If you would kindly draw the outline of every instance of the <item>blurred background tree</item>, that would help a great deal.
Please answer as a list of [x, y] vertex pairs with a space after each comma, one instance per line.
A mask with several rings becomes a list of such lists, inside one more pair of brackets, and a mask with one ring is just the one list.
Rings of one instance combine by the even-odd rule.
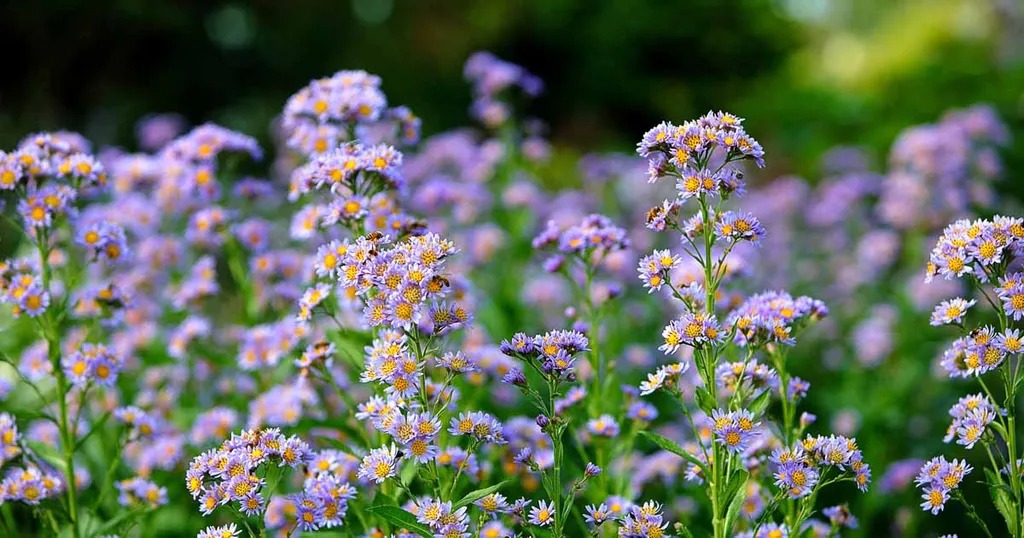
[[388, 96], [423, 116], [426, 134], [465, 124], [470, 95], [462, 77], [462, 63], [471, 52], [484, 48], [526, 67], [546, 80], [547, 91], [529, 112], [545, 121], [557, 146], [568, 162], [580, 152], [605, 149], [628, 150], [645, 129], [660, 120], [691, 117], [712, 108], [739, 112], [770, 151], [773, 174], [796, 172], [814, 178], [820, 153], [837, 143], [869, 146], [880, 161], [896, 133], [910, 124], [932, 121], [948, 108], [983, 101], [995, 105], [1019, 135], [1024, 127], [1024, 25], [1021, 5], [1016, 0], [695, 0], [682, 2], [541, 0], [420, 2], [411, 0], [318, 0], [231, 2], [184, 0], [168, 2], [50, 0], [42, 2], [7, 2], [0, 10], [0, 43], [7, 56], [0, 84], [0, 147], [10, 147], [27, 132], [60, 128], [79, 130], [100, 144], [131, 145], [135, 120], [149, 113], [176, 111], [193, 123], [211, 120], [269, 139], [269, 125], [288, 95], [311, 79], [345, 68], [362, 68], [382, 76]]

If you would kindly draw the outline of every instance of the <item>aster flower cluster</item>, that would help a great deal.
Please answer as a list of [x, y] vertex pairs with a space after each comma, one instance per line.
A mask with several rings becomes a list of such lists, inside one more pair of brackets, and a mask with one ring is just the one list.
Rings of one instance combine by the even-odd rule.
[[290, 97], [285, 105], [281, 122], [281, 127], [288, 147], [307, 155], [321, 154], [333, 150], [340, 143], [364, 138], [378, 131], [387, 137], [405, 144], [415, 144], [419, 139], [421, 121], [407, 108], [401, 106], [389, 108], [385, 94], [380, 90], [381, 78], [363, 71], [340, 71], [329, 77], [315, 80]]
[[619, 501], [611, 500], [614, 504], [611, 508], [607, 502], [599, 505], [587, 506], [585, 520], [594, 528], [594, 532], [607, 522], [612, 521], [618, 525], [617, 535], [624, 538], [647, 538], [663, 536], [669, 536], [664, 532], [668, 524], [662, 514], [663, 505], [654, 501], [648, 501], [641, 505], [631, 504], [627, 507], [623, 507]]
[[340, 302], [351, 307], [362, 306], [364, 324], [372, 328], [386, 326], [400, 331], [422, 326], [427, 334], [439, 334], [456, 329], [470, 321], [470, 314], [457, 303], [448, 303], [442, 299], [452, 290], [452, 281], [445, 269], [445, 260], [457, 251], [453, 243], [435, 234], [430, 233], [422, 236], [410, 236], [393, 244], [390, 236], [376, 235], [359, 237], [353, 242], [346, 241], [329, 243], [319, 249], [314, 269], [325, 278], [335, 282], [334, 288], [324, 284], [318, 284], [308, 290], [299, 301], [298, 321], [307, 321], [315, 308], [325, 301], [334, 290], [342, 296]]
[[981, 440], [987, 428], [1000, 413], [988, 397], [982, 393], [962, 397], [949, 411], [952, 421], [943, 440], [948, 444], [955, 438], [957, 443], [969, 449], [973, 448], [975, 444]]
[[676, 177], [680, 201], [702, 195], [727, 195], [742, 189], [739, 181], [742, 175], [734, 169], [723, 167], [717, 172], [710, 173], [705, 161], [715, 153], [727, 164], [735, 160], [751, 159], [760, 167], [764, 167], [764, 152], [759, 143], [743, 130], [742, 119], [732, 114], [720, 112], [710, 112], [697, 120], [689, 121], [680, 126], [664, 122], [645, 133], [637, 147], [637, 153], [648, 161], [648, 179], [653, 182], [667, 175]]
[[62, 477], [51, 470], [44, 470], [34, 465], [28, 465], [24, 467], [12, 467], [7, 469], [3, 479], [0, 483], [0, 504], [8, 502], [22, 502], [29, 505], [38, 505], [44, 500], [54, 498], [64, 493], [66, 489]]
[[303, 531], [314, 531], [323, 528], [328, 529], [343, 526], [343, 520], [347, 514], [350, 500], [356, 497], [356, 491], [348, 482], [344, 482], [334, 472], [330, 471], [314, 471], [304, 480], [301, 492], [289, 495], [285, 498], [295, 507], [295, 516], [297, 528]]
[[291, 236], [296, 239], [309, 239], [330, 230], [339, 225], [361, 235], [370, 232], [395, 233], [420, 233], [422, 224], [399, 209], [394, 196], [405, 189], [405, 182], [401, 170], [403, 154], [390, 145], [382, 144], [367, 146], [357, 142], [351, 142], [317, 156], [292, 172], [288, 198], [293, 201], [316, 192], [329, 192], [329, 201], [320, 202], [318, 198], [297, 212], [291, 225]]
[[[576, 372], [574, 366], [576, 353], [589, 350], [589, 340], [581, 333], [574, 331], [553, 331], [540, 335], [529, 337], [523, 333], [519, 333], [501, 343], [501, 350], [505, 354], [522, 360], [524, 364], [534, 369], [553, 381], [576, 381]], [[522, 369], [510, 371], [506, 379], [508, 383], [519, 385], [520, 380], [524, 375]]]
[[810, 324], [820, 320], [828, 315], [828, 309], [822, 301], [805, 296], [794, 298], [788, 293], [783, 291], [771, 291], [753, 295], [732, 311], [727, 318], [726, 323], [733, 328], [737, 345], [758, 348], [773, 344], [794, 345], [796, 335]]
[[[344, 400], [354, 420], [341, 428], [360, 447], [349, 477], [379, 496], [391, 496], [395, 487], [408, 494], [421, 487], [434, 494], [430, 504], [407, 502], [404, 507], [437, 534], [463, 535], [470, 530], [465, 507], [453, 509], [464, 481], [477, 482], [482, 478], [482, 460], [508, 442], [505, 428], [495, 416], [482, 411], [456, 411], [460, 393], [454, 384], [460, 378], [482, 372], [487, 368], [471, 349], [447, 349], [443, 339], [470, 322], [463, 282], [446, 264], [457, 251], [454, 242], [427, 231], [421, 223], [407, 216], [397, 205], [405, 190], [402, 155], [389, 146], [350, 142], [337, 149], [321, 152], [292, 175], [292, 198], [318, 190], [329, 191], [336, 199], [328, 206], [308, 206], [298, 211], [292, 236], [309, 238], [317, 228], [327, 239], [310, 263], [316, 281], [299, 297], [296, 323], [310, 331], [320, 331], [314, 321], [330, 318], [341, 331], [307, 348], [296, 364]], [[373, 392], [360, 403], [347, 394], [348, 388], [329, 370], [336, 356], [343, 356], [353, 349], [363, 349], [358, 381]], [[339, 227], [353, 235], [345, 239], [329, 232]], [[358, 128], [353, 131], [360, 141], [369, 135]], [[401, 475], [402, 468], [416, 472]], [[309, 231], [296, 236], [296, 229]]]
[[0, 151], [0, 188], [15, 192], [18, 200], [17, 207], [27, 239], [36, 245], [38, 257], [3, 263], [0, 281], [0, 299], [11, 305], [14, 315], [41, 316], [51, 305], [50, 275], [44, 273], [44, 267], [52, 263], [51, 253], [60, 257], [66, 252], [56, 244], [63, 229], [79, 238], [78, 243], [87, 250], [88, 260], [118, 263], [128, 254], [123, 230], [112, 222], [91, 223], [80, 218], [76, 204], [81, 193], [94, 190], [106, 184], [106, 173], [103, 165], [89, 153], [88, 143], [75, 133], [41, 133], [27, 137], [11, 154]]
[[934, 515], [943, 510], [951, 494], [957, 495], [957, 489], [962, 481], [974, 469], [966, 461], [958, 460], [949, 461], [940, 455], [928, 461], [922, 466], [914, 482], [922, 489], [922, 500], [921, 507]]
[[[583, 476], [577, 479], [564, 497], [561, 486], [564, 461], [564, 435], [569, 425], [568, 409], [571, 405], [573, 388], [566, 391], [565, 384], [576, 382], [575, 355], [589, 350], [590, 343], [587, 337], [577, 331], [552, 331], [542, 335], [528, 336], [522, 332], [501, 343], [501, 352], [522, 362], [522, 366], [513, 367], [502, 380], [519, 388], [534, 404], [540, 413], [536, 418], [536, 424], [551, 441], [551, 469], [542, 468], [532, 448], [524, 446], [516, 456], [516, 462], [526, 466], [532, 471], [541, 473], [551, 504], [541, 503], [531, 515], [531, 522], [536, 525], [552, 525], [553, 536], [563, 536], [567, 512], [572, 508], [572, 501], [590, 479], [601, 474], [603, 470], [592, 462], [587, 462], [583, 470]], [[618, 433], [618, 426], [613, 416], [603, 415], [587, 423], [590, 434], [605, 437], [615, 437]], [[531, 383], [526, 371], [540, 376], [541, 383]], [[580, 387], [575, 387], [577, 395]]]
[[973, 206], [990, 207], [997, 198], [992, 185], [1001, 178], [1003, 171], [997, 150], [1010, 144], [1008, 127], [1001, 122], [992, 108], [983, 104], [948, 112], [938, 123], [919, 126], [906, 130], [893, 144], [890, 156], [891, 172], [880, 193], [879, 212], [883, 220], [896, 228], [903, 229], [924, 225], [933, 228], [941, 226], [953, 219], [965, 216]]
[[543, 91], [543, 82], [520, 66], [500, 59], [488, 52], [477, 52], [470, 56], [465, 65], [464, 72], [466, 79], [472, 83], [474, 99], [470, 111], [472, 116], [488, 127], [495, 128], [500, 127], [511, 119], [512, 113], [510, 105], [501, 99], [501, 94], [513, 88], [521, 90], [526, 96], [534, 97]]
[[[578, 225], [574, 225], [564, 229], [553, 221], [549, 221], [545, 229], [533, 239], [533, 247], [538, 249], [550, 246], [555, 246], [562, 255], [576, 255], [586, 258], [592, 256], [595, 251], [602, 253], [629, 248], [629, 241], [624, 229], [614, 225], [610, 219], [602, 215], [593, 214], [584, 218]], [[545, 266], [551, 270], [555, 270], [563, 264], [563, 256], [556, 255], [545, 262]]]
[[[216, 449], [208, 451], [193, 459], [186, 474], [186, 486], [193, 499], [199, 502], [200, 510], [204, 516], [211, 514], [217, 507], [234, 503], [239, 511], [247, 515], [262, 514], [266, 509], [266, 501], [261, 490], [269, 483], [260, 469], [299, 468], [313, 459], [313, 455], [308, 445], [296, 437], [286, 437], [276, 429], [246, 430], [232, 436]], [[277, 484], [270, 484], [269, 491]]]
[[[114, 275], [130, 271], [134, 249], [129, 246], [133, 230], [121, 219], [101, 211], [103, 197], [109, 194], [111, 166], [91, 154], [90, 143], [74, 132], [37, 133], [26, 138], [11, 152], [0, 151], [0, 189], [8, 191], [17, 211], [14, 258], [0, 261], [0, 301], [8, 305], [14, 318], [24, 318], [25, 325], [13, 324], [13, 330], [26, 329], [36, 341], [24, 351], [20, 364], [4, 354], [2, 359], [10, 364], [32, 394], [32, 417], [27, 438], [22, 439], [9, 414], [0, 419], [1, 464], [13, 464], [5, 470], [2, 502], [18, 501], [34, 505], [46, 501], [62, 508], [53, 525], [69, 524], [77, 537], [84, 512], [77, 490], [91, 486], [90, 473], [76, 460], [83, 443], [101, 427], [118, 399], [117, 382], [132, 352], [131, 342], [114, 337], [123, 328], [133, 302], [132, 293], [114, 282]], [[165, 502], [157, 485], [155, 491], [141, 483], [125, 483], [121, 491], [154, 506]], [[113, 473], [101, 486], [114, 491], [116, 477]], [[93, 404], [92, 399], [105, 401], [107, 408]]]
[[730, 412], [719, 409], [715, 409], [712, 414], [713, 430], [716, 442], [724, 446], [726, 450], [735, 453], [742, 453], [748, 448], [753, 440], [758, 434], [760, 423], [756, 422], [752, 413], [745, 410]]
[[183, 135], [172, 140], [161, 149], [161, 157], [182, 165], [182, 169], [172, 171], [182, 175], [178, 178], [187, 180], [184, 187], [197, 190], [208, 198], [216, 198], [219, 192], [219, 187], [216, 182], [217, 157], [223, 153], [245, 153], [254, 159], [262, 159], [262, 151], [254, 138], [239, 132], [211, 123], [206, 123], [195, 128]]
[[[663, 449], [684, 457], [688, 461], [687, 478], [705, 484], [711, 504], [712, 535], [719, 537], [742, 531], [754, 536], [781, 534], [810, 525], [817, 489], [841, 479], [853, 481], [864, 491], [871, 477], [854, 440], [837, 437], [808, 437], [802, 444], [798, 440], [812, 420], [809, 416], [797, 421], [795, 404], [806, 395], [809, 384], [789, 374], [786, 358], [799, 333], [828, 314], [823, 302], [809, 297], [795, 298], [785, 291], [764, 292], [730, 304], [733, 308], [721, 318], [718, 301], [726, 277], [739, 275], [730, 256], [740, 243], [756, 247], [767, 233], [756, 217], [743, 211], [727, 209], [726, 202], [745, 193], [739, 162], [750, 161], [763, 168], [765, 155], [760, 145], [744, 131], [741, 118], [719, 111], [679, 126], [664, 122], [645, 134], [636, 151], [647, 160], [650, 183], [667, 176], [675, 180], [676, 199], [666, 200], [646, 213], [646, 227], [655, 231], [675, 230], [681, 235], [683, 251], [657, 250], [640, 260], [638, 271], [643, 286], [675, 301], [682, 313], [663, 328], [660, 350], [673, 358], [683, 350], [687, 360], [678, 367], [661, 367], [640, 385], [640, 394], [649, 395], [663, 390], [682, 400], [683, 408], [695, 407], [695, 413], [685, 412], [696, 441], [683, 446], [659, 434], [644, 433]], [[743, 502], [743, 485], [767, 491], [770, 486], [757, 482], [752, 476], [774, 473], [778, 498], [765, 507], [760, 493], [754, 497], [758, 515], [742, 521], [726, 507]], [[774, 423], [767, 412], [774, 398], [781, 402], [781, 419]], [[690, 370], [691, 360], [697, 377], [685, 391], [679, 377]], [[687, 203], [695, 203], [698, 211], [690, 218], [679, 217], [680, 211]], [[840, 469], [829, 481], [820, 480], [823, 465]], [[760, 363], [755, 355], [764, 353], [772, 367]], [[697, 270], [682, 271], [691, 260]], [[777, 523], [772, 520], [781, 515], [785, 521]]]
[[[9, 502], [21, 502], [32, 505], [37, 505], [45, 499], [52, 498], [64, 493], [64, 483], [60, 475], [50, 468], [43, 469], [33, 462], [25, 461], [22, 467], [11, 466], [7, 468], [0, 483], [0, 505]], [[8, 413], [0, 413], [0, 468], [5, 467], [8, 462], [14, 462], [26, 453], [22, 448], [24, 440], [18, 429], [14, 417]]]
[[116, 485], [118, 492], [118, 501], [122, 506], [129, 507], [135, 507], [141, 505], [151, 509], [167, 504], [167, 489], [159, 486], [151, 481], [141, 477], [136, 477], [129, 479], [120, 481]]
[[[1005, 521], [1009, 535], [1020, 536], [1024, 531], [1020, 517], [1014, 513], [1024, 504], [1024, 486], [1021, 481], [1021, 462], [1015, 423], [1017, 389], [1020, 383], [1019, 355], [1022, 350], [1019, 321], [1024, 315], [1024, 273], [1017, 272], [1024, 252], [1024, 219], [997, 215], [991, 219], [959, 220], [949, 225], [938, 239], [927, 264], [925, 282], [938, 280], [965, 280], [975, 297], [970, 300], [960, 297], [942, 301], [932, 313], [932, 326], [949, 325], [958, 329], [960, 334], [943, 354], [940, 365], [950, 378], [976, 379], [984, 392], [962, 397], [948, 412], [952, 419], [943, 441], [948, 443], [953, 441], [969, 450], [981, 445], [989, 457], [990, 468], [986, 469], [993, 501]], [[923, 465], [917, 482], [923, 491], [922, 509], [937, 514], [951, 497], [960, 501], [970, 517], [990, 535], [989, 524], [978, 516], [973, 505], [955, 490], [961, 481], [972, 468], [968, 463], [939, 456]], [[970, 323], [968, 313], [978, 313], [973, 307], [980, 302], [996, 318], [997, 326]], [[993, 372], [999, 372], [1002, 400], [997, 400], [990, 385]]]
[[83, 387], [90, 383], [95, 383], [100, 385], [109, 386], [113, 385], [122, 366], [122, 360], [101, 344], [95, 344], [84, 343], [80, 349], [62, 359], [61, 363], [64, 373], [72, 384], [77, 387]]
[[[989, 536], [1002, 535], [993, 514], [1000, 513], [1011, 536], [1024, 536], [1024, 473], [1015, 420], [1024, 311], [1024, 219], [960, 220], [947, 227], [929, 259], [930, 294], [911, 288], [905, 305], [887, 282], [923, 233], [996, 202], [990, 187], [1002, 168], [994, 149], [1008, 142], [1006, 128], [985, 108], [968, 109], [901, 136], [893, 148], [889, 174], [872, 174], [862, 151], [836, 151], [822, 166], [832, 176], [812, 184], [791, 177], [748, 190], [744, 175], [764, 166], [764, 150], [734, 114], [714, 112], [680, 124], [662, 123], [644, 135], [634, 155], [590, 155], [579, 162], [583, 187], [552, 193], [540, 188], [552, 150], [537, 120], [517, 121], [517, 97], [538, 95], [543, 85], [525, 69], [482, 52], [465, 63], [479, 128], [447, 132], [419, 143], [420, 121], [408, 109], [389, 105], [379, 76], [348, 70], [312, 82], [289, 98], [273, 135], [279, 148], [267, 179], [239, 175], [238, 161], [263, 158], [255, 138], [209, 122], [190, 130], [178, 116], [147, 117], [138, 128], [143, 154], [108, 148], [95, 154], [80, 135], [64, 132], [34, 134], [0, 156], [0, 189], [7, 201], [12, 258], [0, 261], [0, 302], [9, 306], [0, 374], [0, 534], [113, 535], [160, 532], [161, 525], [199, 530], [199, 538], [285, 537], [318, 531], [364, 537], [665, 536], [833, 537], [859, 525], [875, 531], [888, 502], [843, 503], [831, 485], [867, 490], [873, 475], [854, 433], [900, 427], [887, 400], [852, 409], [850, 399], [874, 402], [883, 385], [906, 382], [900, 374], [877, 384], [842, 363], [849, 353], [871, 366], [925, 338], [895, 330], [927, 302], [932, 326], [958, 331], [934, 370], [981, 387], [964, 392], [943, 421], [946, 456], [898, 461], [881, 478], [883, 496], [907, 489], [916, 477], [924, 512], [939, 513], [954, 499]], [[809, 329], [820, 323], [830, 339], [851, 345], [816, 345]], [[807, 400], [810, 386], [796, 371], [828, 387], [827, 397]], [[805, 402], [827, 415], [833, 435], [799, 407]], [[974, 491], [987, 485], [994, 509], [975, 508]], [[895, 527], [906, 534], [917, 519], [900, 510]], [[929, 392], [905, 406], [924, 406]], [[530, 267], [531, 250], [546, 258]], [[297, 204], [283, 216], [281, 199]], [[949, 460], [960, 449], [975, 455]]]
[[601, 324], [610, 300], [621, 294], [621, 286], [614, 282], [604, 285], [605, 293], [597, 293], [599, 271], [604, 263], [617, 253], [630, 248], [630, 242], [626, 230], [614, 224], [611, 219], [599, 214], [592, 214], [583, 218], [579, 224], [563, 227], [553, 220], [548, 221], [545, 228], [533, 239], [532, 245], [534, 249], [554, 248], [558, 251], [542, 263], [546, 271], [560, 274], [575, 290], [575, 306], [570, 307], [577, 318], [574, 328], [587, 334], [592, 345], [588, 356], [590, 369], [593, 373], [590, 391], [595, 395], [591, 411], [595, 414], [606, 410], [603, 406], [608, 377], [608, 355], [601, 353], [600, 338]]

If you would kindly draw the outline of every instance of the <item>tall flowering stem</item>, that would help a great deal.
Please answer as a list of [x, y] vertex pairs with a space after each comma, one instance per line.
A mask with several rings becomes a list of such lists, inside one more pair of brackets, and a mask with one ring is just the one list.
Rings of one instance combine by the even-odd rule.
[[[684, 258], [667, 250], [656, 250], [639, 261], [640, 279], [651, 292], [664, 291], [679, 305], [682, 314], [663, 329], [661, 351], [674, 356], [681, 347], [690, 347], [698, 380], [690, 395], [684, 387], [684, 377], [691, 365], [687, 361], [658, 368], [639, 388], [642, 396], [662, 389], [681, 399], [685, 417], [692, 429], [694, 441], [685, 448], [659, 435], [648, 435], [660, 446], [684, 457], [691, 465], [688, 477], [705, 483], [710, 504], [712, 534], [717, 538], [733, 535], [741, 525], [738, 515], [750, 487], [760, 492], [755, 476], [774, 476], [777, 490], [759, 518], [745, 523], [749, 534], [761, 536], [760, 531], [799, 533], [814, 511], [814, 498], [821, 487], [840, 480], [855, 481], [863, 490], [871, 477], [854, 440], [840, 437], [810, 437], [797, 442], [808, 422], [794, 425], [795, 403], [806, 394], [806, 384], [786, 372], [786, 348], [795, 344], [795, 336], [805, 327], [828, 313], [822, 302], [806, 297], [794, 298], [783, 292], [767, 292], [749, 297], [727, 314], [724, 324], [719, 322], [718, 300], [723, 282], [735, 274], [728, 258], [743, 243], [757, 246], [767, 232], [752, 214], [725, 209], [728, 200], [745, 192], [737, 163], [750, 160], [763, 167], [763, 150], [743, 129], [741, 118], [719, 111], [678, 126], [664, 122], [646, 133], [638, 146], [638, 153], [648, 160], [649, 182], [668, 177], [676, 181], [677, 197], [649, 210], [645, 226], [656, 231], [674, 230], [681, 235]], [[782, 423], [762, 423], [774, 395], [781, 399]], [[692, 200], [698, 211], [687, 219], [678, 218], [681, 207]], [[758, 362], [755, 356], [766, 353], [774, 369]], [[769, 460], [764, 471], [760, 461]], [[692, 414], [687, 407], [697, 404]], [[781, 514], [782, 523], [773, 520]]]
[[[542, 472], [544, 486], [554, 505], [552, 536], [562, 537], [575, 494], [582, 488], [582, 482], [573, 485], [569, 492], [563, 496], [562, 469], [564, 462], [564, 434], [569, 425], [567, 417], [559, 411], [556, 401], [562, 396], [565, 385], [576, 381], [575, 354], [588, 351], [590, 342], [583, 334], [573, 331], [554, 331], [541, 335], [530, 337], [520, 332], [511, 339], [502, 342], [501, 351], [507, 355], [519, 359], [524, 366], [541, 378], [544, 390], [530, 384], [523, 369], [514, 369], [506, 375], [505, 382], [517, 386], [534, 404], [541, 413], [537, 418], [537, 425], [550, 437], [554, 453], [553, 469]], [[540, 469], [528, 451], [516, 455], [517, 461], [535, 470]], [[583, 480], [596, 476], [601, 470], [595, 466], [593, 472], [588, 464]]]
[[535, 249], [549, 247], [556, 248], [558, 252], [544, 261], [545, 270], [562, 274], [575, 290], [583, 315], [584, 323], [579, 328], [589, 333], [590, 350], [588, 355], [593, 375], [591, 392], [595, 397], [590, 400], [593, 407], [592, 414], [603, 412], [604, 392], [609, 379], [607, 353], [602, 354], [600, 347], [601, 317], [604, 304], [616, 293], [616, 289], [610, 289], [606, 297], [596, 297], [595, 286], [598, 270], [607, 255], [612, 252], [628, 248], [630, 244], [624, 229], [614, 225], [610, 219], [602, 215], [593, 214], [586, 217], [578, 224], [564, 229], [553, 221], [549, 221], [545, 229], [535, 237], [532, 244]]
[[[11, 472], [0, 488], [10, 493], [9, 498], [32, 504], [63, 494], [70, 535], [77, 538], [83, 531], [75, 457], [80, 441], [78, 428], [87, 393], [95, 386], [112, 386], [121, 365], [121, 361], [101, 344], [83, 343], [82, 350], [71, 353], [64, 349], [66, 328], [81, 316], [71, 310], [80, 306], [84, 293], [71, 300], [79, 274], [75, 271], [88, 264], [110, 267], [124, 260], [128, 253], [124, 229], [112, 223], [84, 218], [79, 214], [80, 198], [100, 193], [106, 182], [105, 168], [88, 153], [88, 142], [73, 133], [41, 134], [27, 137], [12, 154], [0, 151], [0, 189], [13, 193], [23, 225], [17, 227], [34, 247], [34, 255], [0, 264], [0, 289], [3, 301], [11, 305], [14, 317], [30, 318], [45, 346], [46, 366], [40, 374], [29, 377], [18, 371], [39, 397], [43, 409], [42, 416], [56, 425], [59, 442], [59, 458], [44, 457], [16, 447], [17, 432], [0, 442], [7, 456], [21, 454], [25, 458], [22, 477], [17, 478]], [[52, 399], [36, 383], [54, 378], [56, 389]], [[103, 337], [105, 332], [96, 327], [79, 340]], [[118, 310], [113, 304], [101, 316], [110, 324], [117, 324], [110, 312]], [[44, 408], [56, 404], [56, 419], [46, 412]], [[58, 468], [64, 475], [58, 479], [49, 470]], [[79, 252], [84, 263], [76, 266]]]
[[[937, 277], [965, 280], [975, 297], [970, 300], [960, 297], [943, 301], [935, 307], [931, 317], [932, 326], [948, 325], [958, 329], [960, 335], [943, 355], [942, 367], [951, 378], [976, 379], [983, 392], [962, 397], [950, 410], [952, 421], [943, 440], [948, 443], [953, 441], [969, 450], [981, 444], [990, 465], [985, 472], [993, 503], [1003, 517], [1010, 537], [1024, 536], [1021, 450], [1016, 423], [1017, 394], [1022, 378], [1019, 356], [1024, 349], [1019, 322], [1024, 316], [1024, 218], [997, 216], [989, 220], [959, 220], [946, 227], [931, 253], [925, 278], [928, 283]], [[958, 500], [988, 536], [992, 535], [988, 525], [975, 514], [973, 506], [957, 489], [963, 478], [974, 469], [964, 460], [949, 460], [941, 455], [925, 463], [917, 479], [922, 491], [922, 508], [936, 515], [950, 498]], [[990, 311], [997, 321], [997, 326], [967, 323], [967, 314], [976, 304]]]

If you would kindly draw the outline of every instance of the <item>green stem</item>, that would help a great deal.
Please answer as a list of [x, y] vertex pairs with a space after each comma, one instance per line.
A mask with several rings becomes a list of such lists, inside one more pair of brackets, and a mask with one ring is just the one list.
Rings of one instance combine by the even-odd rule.
[[[453, 502], [455, 501], [454, 496], [459, 480], [464, 469], [468, 465], [468, 461], [463, 461], [458, 467], [451, 486], [448, 497], [448, 500]], [[470, 454], [474, 454], [479, 444], [479, 441], [473, 440], [467, 453]]]
[[790, 377], [785, 367], [785, 357], [783, 352], [776, 350], [769, 352], [779, 376], [781, 395], [781, 401], [783, 416], [783, 428], [782, 426], [783, 439], [785, 446], [789, 447], [793, 441], [794, 425], [795, 402], [790, 402], [789, 387], [789, 383]]
[[727, 532], [723, 515], [724, 505], [721, 495], [723, 492], [722, 462], [721, 461], [722, 451], [718, 444], [713, 442], [712, 451], [713, 456], [712, 467], [712, 473], [713, 477], [710, 484], [711, 488], [710, 494], [712, 505], [712, 511], [713, 519], [712, 521], [714, 538], [726, 538]]
[[[64, 464], [66, 498], [68, 506], [68, 515], [73, 538], [79, 538], [77, 495], [75, 478], [74, 455], [76, 443], [72, 429], [74, 425], [69, 425], [69, 417], [67, 397], [70, 388], [60, 363], [61, 359], [59, 324], [53, 322], [52, 312], [48, 309], [43, 313], [44, 327], [43, 334], [47, 344], [48, 356], [56, 374], [59, 411], [59, 432], [61, 440]], [[45, 229], [37, 228], [38, 241], [36, 245], [39, 252], [42, 271], [43, 287], [46, 293], [52, 297], [51, 288], [52, 273], [49, 264], [49, 234]]]
[[606, 375], [606, 366], [603, 361], [600, 351], [599, 332], [599, 317], [598, 308], [594, 305], [592, 292], [593, 288], [594, 270], [588, 260], [584, 259], [586, 277], [582, 300], [586, 310], [588, 329], [591, 336], [590, 341], [590, 362], [595, 371], [595, 379], [592, 392], [596, 397], [591, 401], [595, 402], [596, 410], [598, 414], [604, 409], [603, 402], [604, 379]]
[[558, 381], [549, 377], [548, 383], [549, 393], [548, 410], [549, 426], [554, 454], [553, 471], [553, 499], [551, 499], [555, 506], [555, 515], [552, 530], [552, 538], [563, 538], [562, 529], [565, 516], [565, 507], [562, 502], [561, 477], [561, 468], [564, 451], [562, 440], [562, 434], [564, 430], [564, 425], [555, 423], [557, 419], [555, 413], [555, 403]]
[[966, 509], [968, 516], [980, 526], [988, 538], [993, 538], [993, 536], [989, 530], [984, 520], [980, 518], [972, 504], [967, 502], [958, 491], [954, 495]]
[[251, 281], [247, 276], [247, 272], [244, 266], [245, 256], [241, 245], [236, 238], [231, 237], [225, 243], [225, 251], [229, 270], [239, 289], [240, 294], [244, 303], [244, 310], [246, 325], [250, 325], [254, 324], [258, 317], [258, 306], [256, 303]]

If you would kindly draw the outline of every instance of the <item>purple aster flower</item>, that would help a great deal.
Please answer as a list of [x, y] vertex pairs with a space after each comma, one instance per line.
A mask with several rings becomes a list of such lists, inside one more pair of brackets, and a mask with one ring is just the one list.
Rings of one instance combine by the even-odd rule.
[[585, 513], [584, 518], [587, 523], [595, 527], [600, 525], [609, 519], [610, 513], [607, 506], [603, 503], [599, 505], [587, 505], [585, 508]]
[[528, 522], [533, 525], [542, 526], [550, 526], [555, 517], [555, 509], [553, 503], [541, 500], [537, 506], [533, 506], [530, 510]]
[[637, 401], [630, 404], [626, 414], [627, 418], [644, 422], [651, 422], [657, 419], [659, 414], [656, 407], [646, 402]]
[[968, 301], [962, 298], [956, 298], [942, 302], [936, 306], [931, 316], [931, 325], [938, 326], [945, 324], [958, 324], [960, 323], [970, 307], [976, 304], [976, 300], [972, 300]]
[[44, 289], [40, 283], [33, 283], [20, 291], [21, 295], [17, 302], [17, 310], [30, 317], [36, 317], [42, 314], [50, 305], [50, 295]]
[[736, 453], [741, 453], [749, 447], [754, 438], [759, 435], [758, 428], [760, 423], [755, 422], [753, 415], [749, 411], [743, 410], [731, 412], [716, 408], [712, 413], [712, 429], [717, 441], [722, 444], [730, 451]]
[[400, 462], [401, 456], [396, 446], [392, 445], [378, 448], [372, 450], [363, 458], [359, 468], [358, 475], [360, 479], [374, 482], [378, 484], [382, 483], [388, 478], [396, 476], [398, 465]]
[[597, 418], [589, 420], [587, 423], [587, 429], [591, 434], [603, 437], [616, 437], [619, 433], [619, 426], [612, 415], [604, 414]]

